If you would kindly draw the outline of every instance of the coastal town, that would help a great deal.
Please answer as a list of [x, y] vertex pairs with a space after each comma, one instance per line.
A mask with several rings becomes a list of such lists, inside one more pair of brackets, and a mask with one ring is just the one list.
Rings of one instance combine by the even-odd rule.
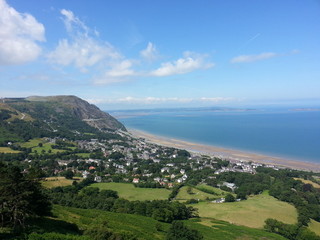
[[[83, 157], [76, 159], [62, 159], [57, 160], [57, 166], [54, 170], [54, 174], [58, 176], [63, 174], [67, 171], [72, 171], [73, 175], [84, 178], [93, 177], [96, 182], [132, 182], [133, 184], [146, 183], [153, 183], [160, 187], [173, 188], [175, 185], [184, 183], [190, 180], [190, 175], [195, 172], [205, 171], [206, 175], [199, 182], [204, 182], [208, 179], [214, 179], [217, 174], [228, 172], [239, 172], [255, 174], [257, 167], [262, 166], [272, 168], [276, 170], [280, 168], [277, 166], [231, 159], [224, 159], [210, 155], [173, 148], [163, 146], [152, 143], [143, 138], [136, 138], [132, 134], [120, 130], [117, 133], [121, 136], [123, 140], [101, 140], [95, 139], [74, 141], [78, 148], [94, 154], [99, 157]], [[233, 190], [237, 187], [234, 184], [225, 183], [221, 184]], [[55, 144], [57, 139], [46, 138], [46, 141]], [[45, 166], [42, 170], [46, 171]], [[65, 138], [61, 141], [67, 141]]]

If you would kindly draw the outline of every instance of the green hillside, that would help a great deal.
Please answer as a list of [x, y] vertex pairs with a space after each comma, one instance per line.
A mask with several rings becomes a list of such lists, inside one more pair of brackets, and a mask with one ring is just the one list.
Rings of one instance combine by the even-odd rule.
[[133, 185], [134, 184], [128, 183], [95, 183], [89, 186], [92, 187], [97, 187], [101, 190], [107, 189], [117, 191], [119, 196], [119, 197], [124, 198], [131, 201], [138, 200], [164, 200], [168, 199], [169, 195], [172, 191], [162, 188], [138, 188]]
[[[91, 239], [87, 234], [89, 229], [109, 230], [116, 234], [127, 234], [132, 237], [124, 239], [155, 240], [166, 240], [166, 236], [171, 224], [159, 222], [151, 218], [131, 214], [115, 213], [98, 210], [90, 210], [65, 207], [54, 205], [53, 212], [54, 217], [40, 219], [33, 221], [33, 227], [29, 232], [30, 239], [52, 239], [53, 235], [57, 239], [87, 240]], [[284, 240], [285, 238], [275, 234], [269, 233], [263, 230], [248, 228], [250, 227], [237, 226], [223, 221], [207, 219], [196, 219], [183, 221], [188, 228], [199, 231], [203, 236], [205, 240], [211, 240], [215, 239], [220, 240], [262, 240]]]
[[200, 217], [220, 219], [221, 220], [227, 221], [238, 225], [242, 225], [255, 228], [262, 228], [264, 225], [264, 221], [268, 218], [274, 218], [285, 223], [293, 224], [297, 222], [297, 212], [294, 206], [284, 202], [278, 200], [272, 197], [266, 192], [262, 194], [253, 196], [244, 201], [228, 203], [224, 203], [220, 204], [207, 202], [201, 202], [192, 206], [198, 209]]

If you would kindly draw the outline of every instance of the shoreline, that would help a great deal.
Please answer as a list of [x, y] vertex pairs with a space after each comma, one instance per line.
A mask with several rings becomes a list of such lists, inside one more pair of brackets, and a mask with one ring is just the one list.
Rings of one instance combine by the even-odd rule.
[[300, 161], [284, 158], [279, 157], [275, 157], [257, 153], [253, 153], [244, 151], [226, 148], [209, 145], [202, 144], [166, 137], [156, 135], [143, 131], [135, 129], [128, 129], [129, 133], [138, 138], [144, 138], [148, 142], [164, 146], [187, 150], [195, 154], [200, 154], [213, 156], [218, 157], [232, 161], [244, 161], [248, 162], [250, 161], [263, 164], [289, 168], [316, 172], [320, 172], [320, 164], [317, 163]]

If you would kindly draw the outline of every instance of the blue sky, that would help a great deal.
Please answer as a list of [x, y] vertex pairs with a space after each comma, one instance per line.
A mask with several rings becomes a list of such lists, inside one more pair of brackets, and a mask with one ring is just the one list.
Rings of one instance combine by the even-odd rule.
[[76, 95], [106, 110], [117, 109], [172, 107], [282, 105], [320, 106], [320, 0], [268, 0], [230, 0], [176, 1], [120, 0], [114, 1], [54, 0], [0, 0], [0, 97], [23, 97], [33, 95]]

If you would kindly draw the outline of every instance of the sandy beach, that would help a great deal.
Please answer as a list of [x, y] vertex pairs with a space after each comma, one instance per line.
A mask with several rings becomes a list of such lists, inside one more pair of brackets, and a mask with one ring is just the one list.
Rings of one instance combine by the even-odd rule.
[[253, 153], [230, 149], [207, 145], [200, 144], [159, 136], [154, 135], [146, 132], [134, 129], [129, 129], [129, 131], [134, 137], [138, 137], [143, 138], [148, 142], [165, 146], [177, 148], [181, 149], [185, 149], [191, 152], [196, 153], [207, 155], [214, 156], [233, 161], [249, 161], [282, 167], [286, 167], [295, 169], [306, 170], [316, 172], [320, 172], [320, 164], [317, 163], [300, 161], [295, 160], [276, 157]]

